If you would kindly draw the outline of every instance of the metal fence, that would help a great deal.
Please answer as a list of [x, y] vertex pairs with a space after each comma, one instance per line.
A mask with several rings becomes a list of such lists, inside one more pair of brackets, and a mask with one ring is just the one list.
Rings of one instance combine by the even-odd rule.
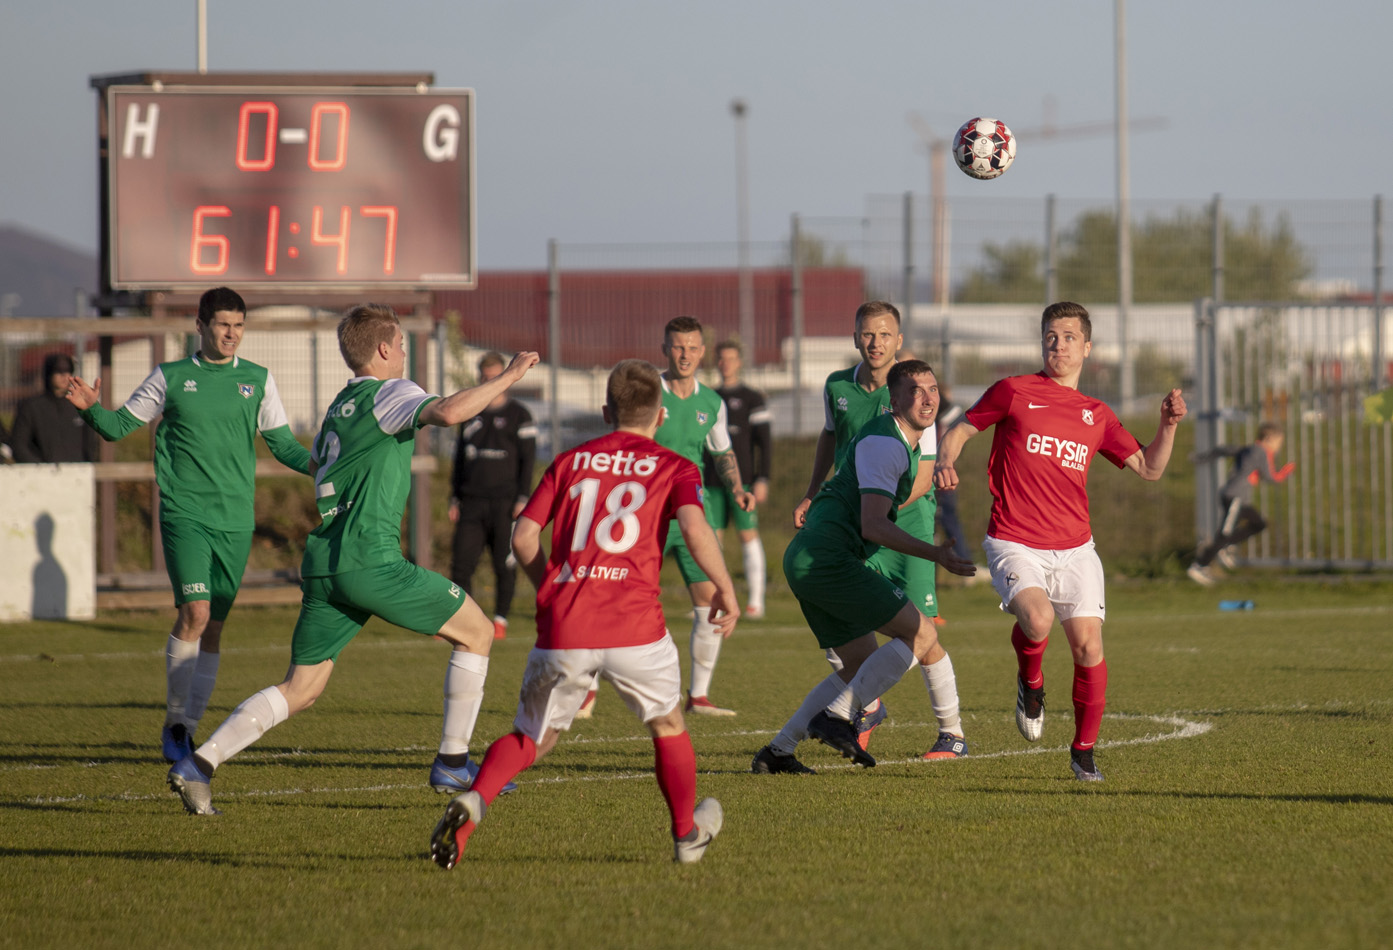
[[[1384, 386], [1390, 368], [1373, 347], [1385, 315], [1370, 306], [1295, 306], [1284, 304], [1220, 304], [1202, 300], [1196, 307], [1196, 358], [1199, 376], [1196, 446], [1201, 454], [1219, 445], [1240, 446], [1253, 442], [1259, 424], [1266, 421], [1282, 424], [1286, 437], [1283, 455], [1297, 465], [1291, 478], [1277, 486], [1261, 483], [1255, 500], [1270, 528], [1241, 546], [1246, 562], [1323, 569], [1393, 568], [1393, 425], [1366, 418], [1364, 400]], [[1196, 527], [1199, 538], [1212, 537], [1219, 523], [1218, 491], [1228, 473], [1222, 465], [1196, 466]]]
[[[618, 358], [637, 356], [661, 364], [662, 325], [680, 312], [698, 315], [709, 329], [709, 341], [740, 337], [746, 352], [746, 382], [769, 393], [778, 435], [813, 434], [822, 426], [820, 386], [827, 373], [853, 364], [852, 316], [859, 301], [881, 297], [902, 307], [907, 349], [933, 363], [960, 403], [968, 403], [997, 377], [1039, 368], [1039, 314], [1046, 300], [1079, 299], [1094, 315], [1094, 347], [1081, 388], [1126, 412], [1146, 409], [1170, 387], [1209, 386], [1204, 408], [1207, 439], [1231, 441], [1270, 413], [1279, 392], [1304, 495], [1263, 495], [1265, 505], [1298, 505], [1247, 551], [1249, 558], [1332, 564], [1387, 563], [1391, 523], [1372, 518], [1377, 504], [1387, 509], [1389, 465], [1369, 430], [1357, 426], [1357, 392], [1373, 391], [1387, 380], [1388, 332], [1382, 314], [1382, 201], [1133, 201], [1134, 301], [1118, 304], [1115, 220], [1110, 199], [954, 199], [936, 242], [923, 196], [871, 196], [861, 217], [792, 217], [788, 236], [777, 241], [666, 245], [550, 243], [545, 270], [481, 273], [476, 291], [433, 295], [434, 331], [412, 334], [412, 377], [438, 392], [470, 383], [485, 350], [539, 349], [544, 361], [516, 391], [540, 421], [544, 455], [599, 432], [605, 376]], [[273, 369], [296, 433], [311, 433], [346, 375], [337, 351], [331, 312], [255, 309], [241, 353]], [[19, 398], [38, 389], [43, 354], [56, 348], [79, 354], [83, 375], [99, 373], [94, 323], [85, 320], [0, 318], [0, 418], [9, 419]], [[113, 341], [108, 383], [117, 405], [160, 360], [183, 356], [192, 320]], [[1246, 299], [1296, 301], [1279, 305], [1218, 306], [1202, 311], [1208, 349], [1196, 343], [1195, 299], [1223, 300], [1240, 292]], [[1211, 529], [1213, 474], [1204, 476], [1195, 522], [1201, 537]], [[1277, 332], [1285, 346], [1224, 363]], [[437, 432], [433, 451], [446, 452], [450, 435]], [[1341, 334], [1359, 337], [1357, 357]], [[1292, 367], [1299, 352], [1307, 381]]]

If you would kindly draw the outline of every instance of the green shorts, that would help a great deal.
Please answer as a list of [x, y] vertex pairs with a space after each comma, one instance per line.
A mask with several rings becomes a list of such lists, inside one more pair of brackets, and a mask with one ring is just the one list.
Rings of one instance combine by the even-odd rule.
[[709, 581], [708, 577], [698, 565], [687, 546], [677, 521], [673, 520], [670, 524], [664, 550], [664, 556], [671, 554], [675, 556], [683, 580], [688, 585]]
[[[883, 547], [867, 559], [867, 564], [900, 587], [920, 612], [929, 617], [938, 617], [939, 610], [936, 598], [936, 563]], [[933, 507], [923, 498], [909, 508], [899, 511], [896, 521], [897, 526], [914, 536], [932, 542], [934, 526]]]
[[821, 543], [814, 535], [798, 532], [785, 551], [783, 565], [786, 578], [820, 647], [825, 649], [841, 646], [886, 624], [903, 609], [907, 601], [905, 591], [841, 545]]
[[167, 521], [162, 519], [160, 523], [161, 537], [167, 572], [173, 590], [175, 607], [194, 601], [210, 601], [210, 618], [220, 622], [226, 619], [237, 596], [250, 553], [252, 530], [232, 532], [217, 530], [196, 522], [186, 521]]
[[[736, 529], [742, 531], [758, 529], [757, 511], [746, 512], [737, 505], [730, 490], [723, 485], [706, 484], [703, 491], [703, 501], [708, 522], [715, 530], [723, 530], [733, 522]], [[743, 489], [750, 492], [750, 485], [746, 484]]]
[[461, 588], [446, 578], [402, 559], [388, 564], [328, 576], [304, 578], [302, 582], [302, 605], [292, 636], [292, 664], [313, 665], [329, 659], [334, 661], [372, 615], [424, 635], [435, 635], [469, 599]]

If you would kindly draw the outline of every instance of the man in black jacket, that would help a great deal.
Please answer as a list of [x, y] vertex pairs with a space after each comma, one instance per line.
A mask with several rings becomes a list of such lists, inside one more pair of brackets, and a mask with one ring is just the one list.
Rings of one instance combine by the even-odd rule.
[[[488, 547], [496, 580], [494, 630], [496, 639], [504, 638], [516, 585], [516, 566], [510, 548], [513, 522], [522, 510], [531, 493], [537, 431], [530, 413], [520, 402], [503, 393], [480, 414], [461, 425], [454, 458], [449, 518], [455, 525], [451, 579], [473, 598], [472, 578], [483, 551]], [[486, 352], [478, 364], [480, 383], [501, 375], [507, 361], [499, 352]]]
[[[737, 342], [729, 340], [716, 344], [717, 366], [723, 380], [716, 390], [726, 404], [727, 426], [740, 471], [750, 480], [745, 486], [760, 506], [768, 501], [772, 446], [771, 417], [764, 394], [742, 383], [740, 376], [743, 367], [741, 349]], [[746, 512], [737, 505], [717, 474], [713, 463], [708, 456], [705, 475], [706, 513], [719, 538], [728, 524], [733, 522], [738, 530], [749, 594], [745, 615], [751, 618], [763, 617], [765, 602], [766, 562], [755, 511]]]
[[74, 361], [66, 353], [49, 353], [43, 364], [43, 391], [20, 402], [17, 409], [10, 445], [16, 463], [47, 463], [96, 462], [98, 455], [98, 438], [96, 432], [86, 425], [76, 409], [65, 397], [74, 372]]

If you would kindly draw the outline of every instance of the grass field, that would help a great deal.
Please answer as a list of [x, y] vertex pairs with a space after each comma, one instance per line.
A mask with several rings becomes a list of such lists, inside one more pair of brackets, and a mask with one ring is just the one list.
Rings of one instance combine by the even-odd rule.
[[[1072, 734], [1068, 655], [1060, 633], [1046, 657], [1047, 727], [1039, 747], [1027, 746], [1013, 726], [1014, 664], [1003, 619], [986, 586], [944, 592], [944, 641], [955, 661], [972, 756], [952, 763], [917, 761], [934, 736], [923, 683], [912, 675], [887, 696], [892, 718], [873, 739], [880, 766], [856, 771], [815, 743], [799, 750], [819, 776], [751, 776], [748, 762], [826, 668], [790, 597], [776, 591], [767, 620], [742, 624], [723, 654], [712, 697], [741, 711], [735, 720], [692, 722], [700, 791], [724, 802], [726, 828], [700, 865], [675, 866], [645, 732], [606, 688], [594, 719], [580, 724], [490, 812], [458, 868], [446, 874], [426, 859], [428, 836], [445, 802], [424, 784], [438, 736], [444, 645], [373, 622], [345, 652], [332, 685], [315, 708], [281, 726], [220, 770], [212, 788], [222, 817], [190, 818], [166, 788], [156, 739], [162, 718], [165, 612], [106, 615], [91, 624], [26, 623], [0, 629], [0, 855], [0, 946], [9, 947], [911, 947], [1378, 947], [1393, 941], [1393, 583], [1285, 578], [1203, 590], [1169, 581], [1112, 581], [1106, 638], [1111, 680], [1098, 761], [1108, 781], [1088, 787], [1071, 779], [1066, 748]], [[237, 609], [228, 625], [224, 663], [203, 736], [241, 699], [284, 673], [293, 609]], [[475, 752], [510, 725], [531, 619], [520, 615], [495, 651]], [[669, 615], [686, 657], [682, 599], [671, 599]], [[1252, 613], [1218, 612], [1219, 598], [1253, 598]]]

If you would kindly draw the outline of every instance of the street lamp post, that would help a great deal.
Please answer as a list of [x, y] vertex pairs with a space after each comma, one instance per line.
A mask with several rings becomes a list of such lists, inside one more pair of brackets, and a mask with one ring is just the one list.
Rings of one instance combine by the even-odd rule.
[[729, 105], [735, 120], [736, 141], [737, 226], [738, 246], [739, 335], [747, 358], [753, 366], [757, 358], [753, 287], [749, 256], [749, 214], [748, 153], [746, 128], [747, 102], [737, 97]]

